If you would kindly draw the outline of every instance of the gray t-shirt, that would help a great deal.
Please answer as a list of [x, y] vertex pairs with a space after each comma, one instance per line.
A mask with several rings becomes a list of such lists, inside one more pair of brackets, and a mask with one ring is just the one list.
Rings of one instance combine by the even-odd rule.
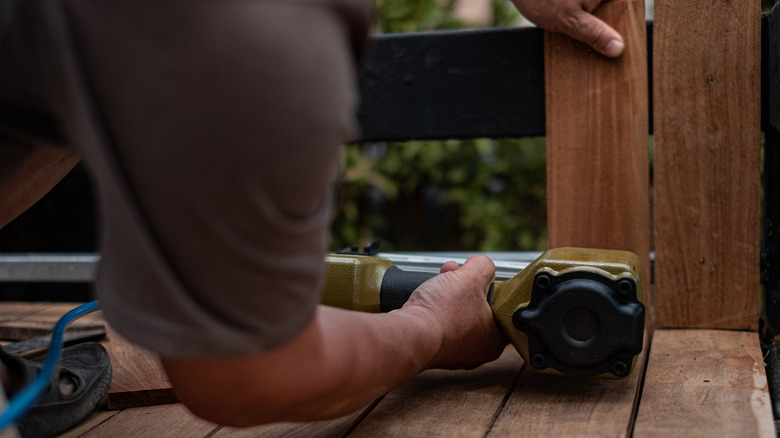
[[[346, 0], [173, 1], [75, 1], [49, 2], [33, 0], [21, 3], [0, 47], [0, 100], [51, 112], [61, 121], [68, 141], [82, 154], [97, 184], [101, 208], [101, 262], [96, 287], [106, 318], [116, 331], [131, 341], [166, 356], [231, 357], [267, 351], [293, 339], [307, 325], [320, 298], [324, 273], [323, 255], [327, 250], [332, 192], [338, 176], [339, 146], [355, 136], [355, 51], [361, 48], [368, 24], [369, 2]], [[38, 56], [48, 56], [12, 69], [1, 67], [32, 52], [19, 49], [32, 45], [43, 48]], [[11, 92], [12, 80], [42, 82], [28, 93]]]

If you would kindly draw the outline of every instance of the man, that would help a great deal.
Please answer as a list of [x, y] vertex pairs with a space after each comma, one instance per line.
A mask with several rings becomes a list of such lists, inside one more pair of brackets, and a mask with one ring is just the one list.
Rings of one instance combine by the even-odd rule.
[[[355, 71], [369, 25], [370, 9], [367, 0], [196, 0], [186, 1], [18, 0], [6, 4], [0, 35], [0, 103], [6, 108], [53, 119], [62, 132], [40, 133], [0, 119], [2, 166], [0, 227], [45, 194], [83, 156], [97, 183], [102, 210], [101, 265], [96, 287], [106, 318], [124, 337], [159, 354], [179, 397], [196, 415], [221, 424], [242, 426], [281, 421], [326, 419], [352, 412], [428, 368], [471, 368], [496, 358], [505, 345], [484, 297], [494, 277], [494, 266], [487, 257], [472, 257], [461, 267], [447, 262], [438, 276], [421, 286], [402, 309], [386, 314], [362, 314], [318, 305], [324, 274], [323, 256], [327, 247], [332, 188], [337, 179], [338, 147], [355, 136]], [[619, 56], [623, 49], [622, 37], [590, 13], [602, 0], [514, 0], [525, 17], [550, 30], [564, 32], [608, 56]], [[5, 370], [7, 383], [20, 377]]]

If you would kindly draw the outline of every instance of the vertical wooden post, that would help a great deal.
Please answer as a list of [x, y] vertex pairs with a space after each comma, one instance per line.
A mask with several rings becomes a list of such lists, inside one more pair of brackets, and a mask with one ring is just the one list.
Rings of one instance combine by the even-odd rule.
[[654, 35], [654, 212], [657, 326], [757, 330], [759, 317], [760, 115], [760, 1], [656, 0]]
[[[545, 33], [545, 64], [546, 86], [548, 221], [550, 247], [573, 246], [633, 251], [644, 260], [644, 281], [649, 285], [650, 222], [646, 30], [643, 0], [613, 0], [602, 4], [594, 13], [615, 28], [623, 36], [626, 46], [624, 53], [619, 59], [608, 59], [583, 44], [559, 34]], [[648, 295], [650, 288], [646, 287], [646, 303], [650, 302]]]

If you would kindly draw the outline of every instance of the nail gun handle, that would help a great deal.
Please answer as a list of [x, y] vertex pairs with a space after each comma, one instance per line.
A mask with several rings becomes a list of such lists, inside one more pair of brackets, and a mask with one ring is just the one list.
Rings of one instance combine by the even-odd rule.
[[[350, 310], [369, 312], [388, 312], [402, 307], [417, 288], [423, 283], [438, 274], [402, 270], [396, 266], [388, 259], [376, 257], [334, 254], [326, 257], [326, 279], [322, 299], [323, 304]], [[492, 301], [494, 287], [491, 285], [487, 298], [488, 302]]]
[[393, 310], [401, 308], [408, 300], [414, 291], [423, 283], [437, 274], [418, 272], [411, 272], [402, 270], [396, 266], [391, 266], [385, 272], [382, 281], [380, 291], [380, 308], [381, 312], [389, 312]]
[[[380, 291], [380, 308], [382, 313], [401, 308], [415, 290], [423, 283], [438, 274], [405, 271], [395, 266], [391, 266], [385, 272]], [[494, 285], [492, 282], [488, 291], [487, 300], [489, 304], [491, 302], [494, 292]]]

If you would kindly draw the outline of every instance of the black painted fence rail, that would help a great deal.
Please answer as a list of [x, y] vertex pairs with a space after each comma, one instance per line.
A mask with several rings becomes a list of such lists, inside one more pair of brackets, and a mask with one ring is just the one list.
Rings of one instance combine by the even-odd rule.
[[[373, 37], [359, 79], [361, 99], [358, 116], [362, 130], [359, 142], [484, 138], [519, 138], [545, 136], [545, 91], [543, 31], [537, 28], [497, 28], [497, 29], [446, 31], [379, 35]], [[648, 60], [652, 59], [652, 22], [647, 22]], [[649, 61], [648, 74], [652, 85], [652, 65]]]

